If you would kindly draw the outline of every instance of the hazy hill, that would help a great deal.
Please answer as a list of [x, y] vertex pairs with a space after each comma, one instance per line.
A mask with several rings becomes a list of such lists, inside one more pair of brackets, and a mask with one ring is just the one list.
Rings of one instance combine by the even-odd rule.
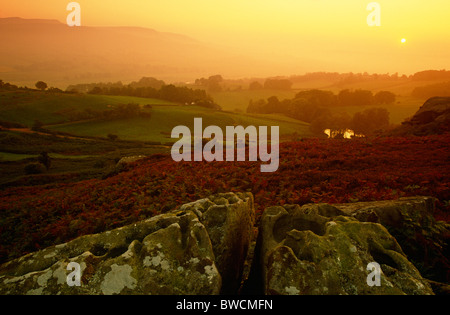
[[411, 119], [404, 122], [401, 127], [394, 130], [394, 134], [405, 135], [414, 135], [421, 136], [435, 134], [441, 134], [450, 132], [450, 97], [434, 97], [427, 100], [420, 108]]
[[0, 23], [0, 76], [3, 80], [21, 84], [33, 85], [39, 79], [46, 80], [52, 85], [64, 88], [69, 84], [83, 82], [129, 80], [149, 75], [163, 79], [190, 79], [210, 73], [225, 71], [230, 69], [230, 64], [237, 66], [248, 61], [183, 35], [159, 32], [151, 29], [134, 27], [70, 27], [56, 20], [47, 20], [12, 18], [1, 18]]

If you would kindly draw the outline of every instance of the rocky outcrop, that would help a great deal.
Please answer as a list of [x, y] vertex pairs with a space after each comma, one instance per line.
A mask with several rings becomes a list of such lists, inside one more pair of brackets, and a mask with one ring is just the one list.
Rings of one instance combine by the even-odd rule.
[[410, 120], [404, 122], [394, 133], [397, 134], [412, 134], [420, 136], [434, 134], [441, 134], [446, 132], [450, 132], [450, 97], [434, 97], [427, 100], [420, 108]]
[[119, 160], [116, 165], [116, 168], [119, 169], [124, 168], [130, 164], [146, 158], [146, 156], [140, 155], [138, 156], [132, 156], [124, 157]]
[[[419, 256], [421, 252], [414, 252], [414, 239], [408, 235], [423, 235], [436, 244], [444, 232], [448, 234], [448, 225], [433, 220], [434, 199], [427, 197], [405, 198], [393, 201], [367, 202], [331, 205], [325, 204], [289, 205], [266, 208], [256, 229], [253, 196], [249, 193], [228, 193], [216, 195], [187, 204], [166, 213], [111, 231], [81, 237], [67, 243], [56, 245], [9, 262], [0, 266], [0, 294], [143, 294], [166, 295], [263, 294], [417, 294], [449, 293], [448, 285], [442, 282], [425, 280], [409, 258]], [[74, 279], [73, 262], [79, 267], [79, 287]], [[444, 257], [445, 246], [436, 246]], [[443, 270], [449, 270], [448, 266], [442, 265]]]
[[[236, 194], [230, 193], [215, 196], [182, 206], [181, 208], [125, 227], [99, 234], [84, 236], [67, 243], [54, 246], [9, 262], [0, 267], [0, 294], [165, 294], [182, 294], [211, 295], [225, 292], [229, 293], [239, 288], [242, 269], [253, 232], [254, 218], [252, 194]], [[69, 286], [67, 280], [72, 274], [67, 268], [73, 262], [80, 266], [81, 286]]]
[[357, 219], [362, 222], [372, 222], [382, 224], [397, 240], [410, 261], [419, 266], [423, 275], [431, 279], [442, 282], [446, 282], [449, 280], [450, 260], [448, 256], [450, 231], [449, 224], [442, 222], [436, 221], [434, 217], [435, 205], [436, 200], [431, 197], [418, 196], [412, 197], [401, 198], [397, 200], [391, 200], [371, 202], [362, 202], [333, 205], [347, 215]]
[[[421, 276], [417, 269], [408, 260], [397, 241], [380, 223], [361, 222], [335, 207], [328, 205], [316, 205], [272, 207], [265, 210], [261, 220], [261, 231], [260, 240], [261, 244], [260, 259], [265, 294], [315, 294], [433, 294], [430, 285]], [[366, 269], [376, 262], [380, 267], [380, 286], [370, 286], [368, 280], [369, 273]]]

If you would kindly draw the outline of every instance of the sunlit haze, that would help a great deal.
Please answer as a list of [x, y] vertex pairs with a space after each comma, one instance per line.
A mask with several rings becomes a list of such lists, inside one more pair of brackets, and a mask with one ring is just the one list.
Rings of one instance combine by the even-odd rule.
[[[131, 0], [124, 1], [98, 0], [79, 0], [82, 10], [82, 26], [136, 26], [154, 29], [161, 32], [178, 33], [238, 54], [249, 55], [269, 62], [264, 74], [253, 70], [247, 75], [272, 74], [288, 75], [316, 71], [399, 73], [409, 74], [426, 69], [442, 69], [447, 66], [450, 48], [450, 27], [448, 19], [450, 4], [449, 0], [378, 0], [381, 7], [381, 26], [368, 26], [367, 21], [369, 0], [239, 0], [177, 0], [155, 1]], [[65, 20], [67, 15], [66, 6], [70, 1], [52, 0], [33, 1], [23, 0], [8, 1], [0, 0], [0, 17], [13, 17]], [[239, 64], [241, 74], [246, 76], [245, 70]]]

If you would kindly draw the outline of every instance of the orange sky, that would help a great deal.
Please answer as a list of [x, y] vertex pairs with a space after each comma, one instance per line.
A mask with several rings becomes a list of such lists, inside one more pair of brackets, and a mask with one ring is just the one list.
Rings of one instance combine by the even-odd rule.
[[[369, 27], [365, 21], [369, 12], [366, 7], [370, 0], [171, 0], [158, 1], [138, 0], [79, 0], [83, 26], [142, 26], [166, 32], [180, 33], [202, 41], [217, 44], [240, 53], [252, 53], [280, 65], [280, 74], [297, 74], [314, 71], [341, 71], [391, 73], [397, 72], [408, 74], [427, 69], [442, 69], [450, 66], [450, 23], [448, 17], [450, 10], [450, 0], [377, 0], [381, 7], [381, 27]], [[64, 23], [67, 15], [66, 6], [70, 1], [56, 0], [42, 0], [38, 1], [20, 0], [8, 1], [0, 0], [0, 17], [12, 17], [56, 19]], [[401, 43], [402, 38], [406, 38], [406, 43]]]

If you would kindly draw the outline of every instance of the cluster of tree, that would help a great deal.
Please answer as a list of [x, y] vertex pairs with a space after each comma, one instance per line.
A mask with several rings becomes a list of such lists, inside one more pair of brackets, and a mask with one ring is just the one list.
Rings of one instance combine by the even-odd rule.
[[[247, 109], [247, 113], [260, 113], [264, 114], [281, 113], [285, 115], [311, 124], [311, 131], [316, 134], [322, 134], [325, 129], [331, 129], [334, 135], [344, 134], [347, 129], [355, 130], [355, 133], [370, 134], [379, 129], [383, 129], [389, 125], [389, 112], [383, 108], [370, 108], [362, 112], [357, 113], [352, 117], [346, 113], [338, 114], [332, 114], [331, 107], [335, 105], [339, 104], [339, 95], [347, 97], [353, 96], [367, 97], [373, 94], [365, 92], [360, 92], [347, 94], [347, 90], [336, 95], [329, 91], [315, 90], [299, 92], [294, 99], [288, 99], [281, 101], [274, 95], [266, 100], [251, 101]], [[383, 104], [383, 102], [387, 102], [388, 96], [392, 97], [390, 92], [382, 93], [380, 92], [378, 104]], [[368, 105], [364, 103], [360, 105]]]
[[264, 84], [264, 89], [281, 90], [290, 90], [292, 86], [293, 83], [290, 80], [286, 79], [267, 79]]
[[401, 75], [401, 77], [398, 73], [390, 74], [388, 73], [384, 74], [380, 74], [376, 73], [370, 74], [366, 72], [362, 73], [355, 73], [351, 72], [347, 73], [329, 72], [315, 72], [313, 73], [309, 73], [302, 75], [297, 75], [289, 77], [290, 80], [295, 83], [298, 83], [316, 80], [320, 80], [331, 81], [344, 84], [362, 82], [381, 80], [402, 80], [409, 79], [409, 77], [405, 75]]
[[35, 86], [38, 90], [45, 91], [52, 93], [64, 93], [64, 91], [58, 88], [54, 87], [48, 87], [47, 83], [43, 81], [38, 81], [35, 85]]
[[134, 89], [137, 88], [150, 88], [159, 89], [166, 84], [165, 82], [152, 77], [142, 77], [138, 82], [134, 81], [127, 85], [124, 85], [121, 81], [115, 82], [101, 83], [103, 82], [97, 83], [79, 84], [73, 85], [69, 85], [66, 90], [78, 93], [88, 93], [98, 88], [102, 90], [112, 90], [116, 89], [119, 91], [127, 86]]
[[[28, 86], [22, 87], [5, 82], [2, 80], [0, 80], [0, 90], [9, 91], [20, 91], [18, 90], [27, 91], [31, 91], [36, 90], [26, 87]], [[52, 93], [67, 93], [58, 88], [52, 87], [48, 87], [47, 83], [46, 83], [42, 81], [38, 81], [35, 85], [36, 89], [43, 91], [46, 91]]]
[[223, 81], [223, 77], [220, 75], [213, 75], [206, 79], [206, 78], [195, 79], [195, 85], [204, 87], [210, 92], [218, 92], [222, 91], [222, 87], [221, 84]]
[[152, 77], [142, 77], [138, 82], [134, 81], [129, 84], [129, 86], [133, 88], [150, 87], [155, 89], [159, 89], [163, 87], [163, 86], [167, 84], [163, 81]]
[[[284, 90], [289, 90], [295, 84], [300, 85], [305, 82], [318, 81], [326, 81], [337, 87], [362, 82], [385, 81], [438, 80], [450, 80], [450, 71], [442, 70], [426, 70], [411, 75], [407, 75], [396, 73], [356, 73], [350, 72], [346, 73], [332, 72], [314, 72], [301, 75], [295, 75], [283, 77], [267, 78], [251, 78], [236, 80], [223, 79], [221, 76], [213, 76], [207, 79], [203, 78], [196, 80], [196, 85], [205, 87], [209, 90], [236, 90], [241, 89], [247, 85], [249, 90], [277, 89]], [[219, 83], [215, 80], [220, 78]]]
[[427, 99], [432, 97], [435, 96], [442, 96], [440, 97], [450, 96], [450, 81], [446, 82], [429, 85], [415, 88], [412, 93], [412, 96], [419, 98]]
[[157, 80], [153, 78], [143, 78], [138, 82], [134, 82], [125, 86], [121, 82], [113, 83], [80, 85], [68, 87], [68, 90], [74, 92], [81, 92], [76, 88], [80, 88], [83, 92], [87, 88], [91, 89], [87, 93], [91, 94], [102, 95], [130, 96], [146, 98], [152, 98], [170, 101], [190, 105], [195, 105], [218, 110], [222, 109], [219, 105], [215, 103], [205, 90], [201, 89], [193, 89], [183, 86], [176, 86], [172, 84], [167, 85], [162, 81]]
[[396, 100], [396, 96], [394, 93], [387, 91], [380, 91], [375, 94], [374, 95], [371, 91], [358, 89], [359, 90], [351, 91], [347, 89], [339, 92], [336, 98], [337, 105], [346, 106], [374, 105], [382, 105], [393, 104]]
[[412, 76], [412, 80], [416, 81], [437, 80], [450, 80], [450, 71], [442, 70], [428, 70], [424, 71], [418, 72], [413, 75]]
[[126, 119], [138, 117], [151, 117], [151, 112], [142, 110], [139, 104], [130, 103], [128, 104], [120, 104], [116, 107], [110, 109], [104, 110], [98, 110], [87, 108], [82, 111], [73, 113], [71, 116], [71, 120], [74, 121], [86, 120], [90, 119], [105, 120]]
[[381, 130], [386, 130], [389, 126], [389, 112], [384, 108], [378, 108], [374, 107], [356, 113], [352, 116], [347, 113], [337, 113], [333, 114], [329, 111], [324, 111], [313, 119], [310, 125], [311, 132], [318, 135], [322, 135], [326, 129], [330, 129], [330, 136], [334, 138], [343, 137], [347, 130], [352, 130], [357, 135], [370, 135]]
[[0, 90], [5, 90], [7, 91], [12, 90], [10, 91], [18, 90], [19, 88], [18, 86], [5, 82], [2, 80], [0, 80]]
[[47, 83], [46, 83], [42, 81], [38, 81], [35, 85], [36, 88], [42, 91], [45, 91], [48, 87]]
[[290, 117], [310, 123], [318, 117], [329, 111], [327, 107], [314, 103], [302, 98], [295, 98], [291, 100], [285, 99], [287, 100], [280, 101], [277, 96], [273, 96], [265, 100], [260, 100], [255, 102], [251, 100], [247, 110], [248, 113], [258, 113], [265, 114], [280, 113]]
[[255, 102], [251, 100], [247, 109], [247, 113], [261, 113], [266, 114], [277, 113], [281, 113], [294, 118], [308, 122], [311, 122], [314, 113], [328, 107], [343, 106], [358, 106], [391, 104], [395, 102], [396, 98], [395, 94], [387, 91], [381, 91], [375, 94], [367, 90], [358, 90], [352, 91], [347, 89], [339, 92], [337, 95], [330, 91], [318, 90], [310, 90], [298, 92], [293, 99], [280, 101], [274, 96], [266, 100], [260, 100]]
[[[396, 73], [391, 74], [387, 73], [374, 73], [370, 74], [366, 72], [362, 73], [355, 73], [351, 72], [347, 73], [329, 72], [318, 72], [308, 73], [301, 75], [293, 75], [284, 79], [294, 83], [300, 83], [317, 80], [321, 80], [335, 82], [336, 86], [343, 84], [349, 84], [363, 82], [389, 80], [389, 81], [396, 80], [412, 80], [416, 81], [431, 80], [450, 80], [450, 71], [442, 70], [426, 70], [408, 76], [406, 75], [400, 75]], [[252, 79], [251, 85], [250, 89], [261, 89], [265, 87], [260, 83], [264, 80], [260, 80]]]
[[259, 81], [254, 81], [249, 84], [249, 90], [264, 90], [262, 89], [271, 90], [289, 90], [291, 89], [293, 84], [290, 80], [286, 79], [266, 79], [263, 85]]
[[118, 88], [122, 88], [124, 86], [122, 82], [119, 81], [114, 83], [110, 82], [106, 83], [91, 83], [81, 84], [69, 85], [66, 89], [67, 92], [78, 93], [84, 93], [86, 94], [92, 91], [97, 88], [104, 89]]

